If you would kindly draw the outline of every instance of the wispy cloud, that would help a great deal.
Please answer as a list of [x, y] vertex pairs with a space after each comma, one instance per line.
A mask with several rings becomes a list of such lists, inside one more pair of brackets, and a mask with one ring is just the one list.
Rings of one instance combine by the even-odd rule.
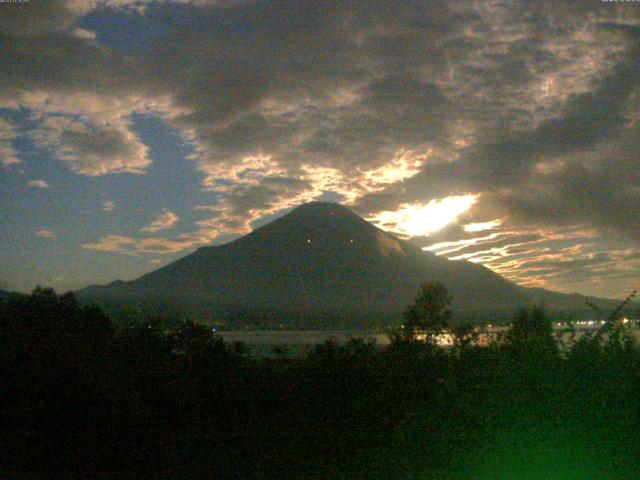
[[89, 40], [93, 40], [97, 37], [96, 36], [95, 32], [80, 28], [75, 28], [72, 33], [75, 37], [82, 39]]
[[136, 241], [135, 239], [128, 237], [113, 235], [109, 235], [96, 243], [81, 244], [81, 249], [94, 250], [105, 252], [111, 252], [127, 254], [131, 254], [130, 246], [135, 245]]
[[6, 167], [12, 165], [17, 164], [21, 162], [17, 155], [17, 150], [13, 147], [12, 142], [17, 136], [15, 123], [5, 118], [0, 118], [0, 164]]
[[478, 232], [490, 230], [500, 226], [502, 222], [499, 218], [491, 221], [486, 222], [470, 223], [463, 226], [464, 232]]
[[116, 235], [108, 235], [95, 243], [89, 243], [81, 245], [82, 249], [117, 253], [126, 255], [155, 254], [167, 255], [176, 253], [191, 249], [204, 245], [209, 245], [218, 236], [216, 231], [211, 232], [205, 229], [201, 229], [196, 232], [181, 234], [173, 238], [157, 237], [142, 238], [142, 239]]
[[140, 229], [140, 231], [147, 232], [156, 232], [167, 229], [171, 228], [179, 221], [179, 217], [174, 213], [170, 211], [164, 211], [160, 216], [149, 225], [144, 227]]
[[51, 238], [55, 238], [56, 236], [52, 229], [43, 228], [36, 231], [36, 235], [42, 238], [46, 238], [50, 239]]
[[43, 180], [32, 180], [27, 183], [28, 186], [36, 188], [45, 189], [50, 188], [50, 186], [47, 181]]

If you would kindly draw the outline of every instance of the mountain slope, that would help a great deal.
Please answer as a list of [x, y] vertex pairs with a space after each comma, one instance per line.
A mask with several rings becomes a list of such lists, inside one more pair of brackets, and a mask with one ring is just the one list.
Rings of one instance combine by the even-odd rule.
[[424, 251], [375, 227], [346, 208], [336, 204], [313, 202], [299, 207], [287, 215], [237, 240], [221, 246], [205, 247], [173, 263], [130, 282], [116, 282], [104, 287], [91, 287], [79, 292], [79, 297], [96, 301], [142, 302], [146, 305], [169, 305], [201, 316], [249, 319], [269, 317], [280, 322], [293, 318], [302, 318], [298, 326], [305, 326], [306, 318], [351, 319], [356, 327], [360, 318], [397, 319], [404, 307], [412, 301], [420, 283], [427, 281], [442, 281], [454, 298], [453, 307], [456, 312], [481, 311], [484, 315], [510, 311], [531, 301], [532, 297], [526, 289], [506, 280], [483, 266], [463, 261], [454, 262]]

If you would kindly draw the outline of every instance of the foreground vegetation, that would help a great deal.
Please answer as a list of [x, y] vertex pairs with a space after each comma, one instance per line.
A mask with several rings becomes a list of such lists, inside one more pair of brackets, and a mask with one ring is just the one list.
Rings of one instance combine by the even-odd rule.
[[488, 347], [475, 346], [471, 330], [459, 327], [453, 349], [442, 350], [429, 334], [426, 341], [416, 341], [415, 330], [446, 327], [446, 292], [425, 288], [405, 313], [407, 329], [383, 349], [361, 340], [319, 345], [306, 358], [290, 359], [284, 351], [272, 359], [253, 359], [242, 344], [228, 345], [201, 325], [183, 321], [169, 332], [150, 321], [116, 329], [100, 310], [80, 306], [71, 294], [57, 296], [52, 290], [38, 289], [30, 296], [6, 299], [0, 305], [0, 373], [3, 383], [1, 413], [3, 429], [1, 473], [11, 477], [62, 475], [152, 478], [291, 479], [310, 478], [539, 479], [636, 478], [640, 465], [640, 349], [618, 321], [623, 309], [613, 313], [606, 329], [559, 348], [542, 309], [518, 311], [510, 333]]

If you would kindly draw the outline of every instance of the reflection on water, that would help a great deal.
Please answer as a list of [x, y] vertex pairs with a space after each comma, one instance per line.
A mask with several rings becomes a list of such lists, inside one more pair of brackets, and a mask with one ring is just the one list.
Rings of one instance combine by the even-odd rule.
[[[262, 357], [275, 357], [274, 348], [285, 349], [290, 356], [298, 356], [303, 355], [314, 347], [331, 339], [339, 344], [343, 344], [353, 338], [374, 341], [379, 346], [384, 346], [390, 343], [389, 335], [385, 333], [378, 333], [359, 330], [328, 330], [324, 331], [225, 331], [216, 333], [228, 343], [242, 342], [249, 347], [252, 355]], [[578, 325], [574, 333], [566, 331], [566, 326], [557, 324], [554, 328], [554, 335], [565, 344], [578, 339], [587, 332], [594, 332], [599, 325], [595, 323], [586, 323], [582, 325]], [[509, 327], [499, 326], [491, 326], [477, 330], [478, 335], [477, 344], [486, 345], [497, 339], [507, 331]], [[445, 333], [438, 337], [438, 343], [444, 347], [453, 345], [453, 338], [451, 334]], [[635, 337], [640, 341], [640, 327], [632, 330]]]

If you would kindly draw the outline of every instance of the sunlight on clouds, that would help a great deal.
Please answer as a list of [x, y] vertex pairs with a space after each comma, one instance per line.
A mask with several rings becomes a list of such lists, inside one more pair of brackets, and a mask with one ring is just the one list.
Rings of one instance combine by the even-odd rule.
[[579, 225], [567, 230], [559, 230], [552, 228], [518, 229], [504, 229], [499, 232], [479, 237], [445, 241], [422, 247], [426, 251], [431, 251], [452, 260], [463, 260], [484, 265], [502, 276], [523, 286], [547, 288], [567, 293], [597, 294], [598, 289], [608, 288], [608, 296], [615, 297], [633, 289], [640, 258], [640, 250], [632, 248], [617, 248], [615, 243], [607, 243], [591, 230]]
[[437, 231], [456, 221], [459, 215], [463, 213], [476, 203], [478, 195], [449, 196], [443, 199], [430, 201], [427, 205], [416, 204], [402, 204], [398, 211], [383, 211], [368, 219], [377, 224], [408, 236], [425, 236]]
[[39, 90], [29, 91], [20, 90], [9, 94], [0, 92], [0, 106], [8, 109], [28, 108], [32, 117], [38, 120], [50, 115], [56, 115], [80, 117], [86, 124], [103, 125], [126, 123], [132, 114], [136, 113], [143, 114], [156, 113], [167, 119], [171, 119], [189, 112], [186, 108], [177, 106], [171, 96], [166, 94], [151, 96], [132, 94], [116, 94], [85, 92], [62, 93], [54, 91]]
[[246, 156], [238, 160], [217, 162], [209, 162], [202, 159], [203, 151], [196, 145], [196, 152], [188, 157], [189, 160], [201, 160], [199, 168], [205, 174], [204, 185], [213, 191], [222, 192], [227, 192], [232, 189], [237, 183], [254, 185], [259, 183], [260, 179], [266, 176], [280, 176], [287, 173], [273, 160], [271, 155], [265, 155], [259, 154]]
[[331, 191], [342, 196], [345, 200], [344, 203], [348, 204], [354, 201], [359, 196], [360, 191], [354, 188], [350, 179], [340, 170], [336, 168], [326, 167], [318, 167], [308, 164], [303, 164], [301, 168], [303, 172], [302, 178], [310, 182], [313, 187], [313, 192], [314, 196], [320, 195], [324, 191]]
[[551, 175], [560, 173], [565, 167], [566, 163], [565, 159], [559, 159], [548, 160], [546, 159], [539, 162], [534, 165], [534, 171], [539, 174], [544, 175]]
[[[88, 92], [64, 92], [35, 89], [31, 91], [17, 89], [0, 93], [0, 107], [14, 110], [27, 108], [31, 120], [38, 123], [25, 134], [38, 146], [50, 152], [53, 157], [65, 163], [72, 171], [84, 175], [95, 176], [113, 173], [144, 173], [151, 163], [148, 148], [133, 130], [133, 114], [156, 114], [169, 123], [178, 116], [186, 114], [189, 110], [175, 105], [172, 95], [162, 94], [152, 96], [133, 94], [126, 95]], [[20, 162], [10, 142], [16, 137], [15, 129], [8, 129], [14, 124], [0, 119], [0, 162], [5, 165]], [[185, 138], [190, 132], [181, 132]]]
[[136, 240], [130, 237], [126, 237], [117, 235], [109, 235], [99, 240], [97, 243], [89, 243], [80, 245], [82, 249], [127, 254], [132, 254], [129, 250], [129, 246], [135, 245]]
[[497, 219], [491, 221], [478, 223], [473, 223], [467, 224], [463, 226], [464, 231], [469, 232], [478, 232], [483, 231], [490, 230], [501, 225], [503, 220]]
[[90, 176], [97, 176], [112, 173], [145, 173], [145, 169], [151, 164], [148, 154], [148, 148], [129, 127], [125, 122], [97, 125], [61, 116], [53, 116], [45, 119], [40, 128], [31, 133], [31, 137], [40, 147], [50, 151], [53, 156], [64, 163], [73, 171], [79, 174]]
[[156, 232], [167, 229], [171, 228], [178, 222], [179, 218], [176, 214], [170, 211], [165, 210], [160, 216], [149, 225], [144, 227], [140, 229], [140, 231], [147, 232]]
[[364, 176], [367, 182], [368, 187], [372, 190], [381, 190], [388, 184], [399, 182], [409, 178], [420, 172], [420, 168], [431, 154], [432, 150], [428, 148], [427, 152], [421, 155], [415, 155], [414, 152], [402, 150], [396, 153], [392, 161], [380, 167], [364, 172]]
[[488, 249], [467, 254], [463, 254], [456, 256], [449, 256], [448, 258], [451, 260], [465, 260], [469, 261], [473, 263], [485, 263], [498, 260], [508, 256], [508, 247], [497, 247]]
[[[536, 81], [538, 87], [531, 90], [531, 95], [535, 98], [538, 108], [553, 109], [564, 103], [569, 96], [587, 92], [592, 87], [594, 79], [602, 76], [612, 69], [620, 59], [619, 55], [624, 51], [624, 44], [614, 41], [603, 41], [607, 34], [602, 30], [581, 29], [572, 33], [569, 41], [560, 41], [556, 38], [551, 37], [543, 43], [544, 48], [559, 60], [556, 69], [550, 72], [544, 72]], [[578, 44], [582, 48], [575, 48]]]
[[495, 233], [487, 236], [461, 240], [441, 242], [431, 245], [423, 247], [422, 250], [435, 252], [439, 255], [446, 255], [450, 253], [453, 253], [463, 248], [471, 245], [475, 245], [484, 241], [496, 239], [501, 234]]

